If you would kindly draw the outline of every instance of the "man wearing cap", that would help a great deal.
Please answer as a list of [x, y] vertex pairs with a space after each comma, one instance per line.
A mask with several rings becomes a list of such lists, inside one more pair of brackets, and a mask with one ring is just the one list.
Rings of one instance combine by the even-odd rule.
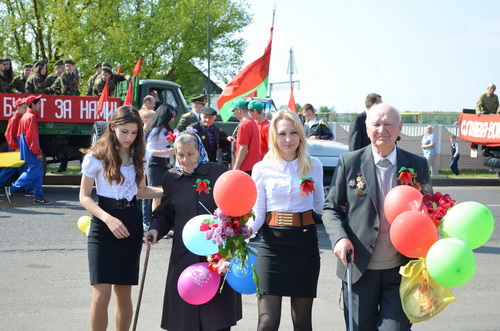
[[315, 110], [311, 104], [305, 104], [302, 109], [302, 113], [306, 121], [304, 125], [304, 128], [306, 132], [306, 136], [309, 138], [325, 140], [330, 140], [334, 139], [333, 134], [330, 129], [329, 125], [327, 124], [325, 120], [321, 119], [315, 114]]
[[261, 160], [260, 143], [260, 138], [258, 126], [251, 116], [248, 109], [248, 102], [244, 99], [237, 99], [233, 105], [232, 110], [235, 116], [240, 122], [238, 128], [238, 132], [236, 140], [236, 156], [234, 164], [234, 169], [244, 171], [251, 175], [251, 172], [254, 165]]
[[127, 74], [123, 75], [124, 74], [119, 74], [113, 73], [111, 69], [106, 65], [103, 64], [101, 70], [102, 70], [101, 75], [98, 76], [95, 81], [93, 91], [93, 96], [100, 96], [105, 87], [107, 81], [109, 84], [109, 92], [108, 90], [110, 96], [114, 96], [114, 92], [117, 85], [120, 81], [130, 80], [131, 76]]
[[23, 66], [21, 74], [15, 77], [12, 81], [10, 85], [12, 90], [21, 93], [26, 93], [26, 91], [25, 87], [27, 79], [31, 72], [32, 65], [30, 64], [25, 64]]
[[[214, 108], [206, 107], [202, 109], [200, 116], [200, 121], [199, 121], [192, 124], [189, 126], [194, 128], [201, 139], [208, 154], [209, 161], [214, 162], [218, 162], [217, 157], [220, 148], [224, 148], [229, 146], [229, 143], [227, 133], [222, 130], [212, 123], [216, 120], [217, 111]], [[229, 166], [229, 160], [224, 160], [224, 157], [223, 160], [219, 160], [219, 162]]]
[[94, 67], [95, 73], [89, 78], [88, 83], [86, 96], [92, 96], [93, 92], [93, 89], [96, 78], [101, 74], [102, 70], [102, 64], [103, 63], [99, 62], [94, 65]]
[[263, 115], [263, 106], [261, 102], [256, 100], [252, 100], [254, 101], [249, 102], [248, 107], [252, 117], [255, 121], [259, 129], [261, 160], [268, 151], [269, 147], [268, 148], [269, 131], [270, 123], [268, 119]]
[[[27, 110], [26, 100], [23, 98], [15, 101], [14, 106], [15, 111], [13, 115], [9, 120], [7, 126], [6, 131], [4, 135], [8, 144], [8, 151], [15, 151], [19, 150], [19, 124], [22, 117], [26, 112]], [[26, 166], [24, 164], [17, 168], [4, 168], [0, 173], [0, 187], [4, 187], [6, 181], [10, 179], [13, 175], [19, 175], [25, 170]], [[10, 204], [12, 203], [9, 194], [5, 194]]]
[[47, 77], [44, 83], [45, 86], [50, 87], [52, 86], [57, 79], [59, 77], [63, 74], [65, 69], [65, 65], [63, 61], [62, 60], [58, 60], [60, 61], [55, 62], [54, 67], [54, 72]]
[[206, 94], [201, 95], [190, 99], [192, 103], [192, 111], [184, 114], [181, 116], [176, 128], [179, 132], [183, 132], [190, 124], [200, 121], [200, 114], [202, 110], [205, 106], [207, 98]]
[[486, 92], [480, 96], [476, 104], [476, 113], [479, 117], [482, 114], [496, 114], [500, 112], [499, 101], [498, 96], [495, 94], [496, 88], [495, 84], [490, 83], [487, 88], [487, 92]]
[[33, 185], [35, 195], [34, 204], [47, 204], [52, 203], [43, 197], [42, 183], [44, 174], [42, 163], [43, 156], [39, 145], [38, 124], [37, 120], [41, 106], [42, 99], [42, 95], [32, 95], [26, 98], [26, 103], [30, 108], [22, 117], [19, 123], [19, 139], [21, 155], [21, 159], [25, 161], [27, 168], [13, 184], [10, 188], [6, 186], [5, 193], [11, 200], [11, 194], [20, 191], [24, 186]]
[[51, 86], [51, 90], [56, 94], [61, 95], [80, 95], [79, 84], [79, 76], [77, 68], [75, 62], [71, 60], [65, 60], [64, 63], [65, 70], [55, 81]]

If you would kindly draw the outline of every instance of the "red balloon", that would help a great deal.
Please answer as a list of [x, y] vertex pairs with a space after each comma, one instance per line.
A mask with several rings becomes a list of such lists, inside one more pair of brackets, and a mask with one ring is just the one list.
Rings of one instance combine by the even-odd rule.
[[438, 239], [438, 232], [434, 223], [430, 217], [422, 212], [414, 211], [406, 211], [397, 216], [391, 226], [390, 231], [390, 239], [397, 251], [404, 255], [412, 258], [425, 257], [430, 248]]
[[213, 188], [214, 199], [219, 208], [227, 215], [235, 217], [241, 216], [247, 214], [253, 207], [256, 201], [257, 195], [257, 190], [254, 180], [246, 173], [239, 170], [231, 170], [222, 174], [217, 180]]
[[395, 218], [400, 214], [406, 211], [421, 211], [422, 201], [423, 195], [416, 189], [410, 186], [406, 185], [398, 185], [390, 190], [386, 196], [384, 202], [384, 211], [387, 219], [391, 224]]

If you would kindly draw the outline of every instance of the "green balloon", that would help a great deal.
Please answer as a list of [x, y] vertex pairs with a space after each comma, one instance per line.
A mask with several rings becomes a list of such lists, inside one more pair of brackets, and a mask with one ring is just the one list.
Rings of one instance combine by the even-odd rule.
[[449, 209], [442, 223], [442, 232], [444, 238], [455, 238], [464, 241], [471, 249], [475, 249], [485, 244], [490, 238], [493, 233], [494, 227], [494, 219], [490, 210], [480, 202], [468, 201], [456, 205]]
[[443, 286], [452, 287], [460, 286], [466, 283], [471, 279], [475, 272], [476, 266], [476, 260], [473, 252], [464, 241], [453, 238], [447, 238], [437, 241], [429, 250], [426, 259], [426, 266], [430, 276], [437, 282]]

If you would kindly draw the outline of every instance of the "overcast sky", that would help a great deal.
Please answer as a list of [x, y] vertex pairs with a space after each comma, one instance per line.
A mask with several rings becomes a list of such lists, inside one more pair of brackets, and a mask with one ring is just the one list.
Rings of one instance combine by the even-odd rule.
[[[306, 1], [300, 0], [250, 0], [250, 11], [253, 15], [253, 22], [241, 34], [249, 43], [244, 55], [245, 66], [261, 56], [268, 41], [273, 9], [276, 3], [276, 12], [269, 82], [289, 81], [287, 70], [290, 48], [293, 48], [298, 71], [292, 78], [301, 82], [295, 89], [295, 101], [301, 104], [311, 103], [316, 107], [322, 106], [335, 107], [338, 112], [358, 112], [364, 109], [364, 100], [367, 94], [373, 92], [381, 94], [384, 102], [391, 104], [401, 111], [436, 111], [457, 112], [464, 108], [474, 108], [478, 96], [485, 92], [489, 82], [500, 83], [500, 1], [446, 0], [359, 0], [355, 1], [325, 0]], [[288, 104], [289, 85], [275, 85], [271, 94], [277, 105]]]

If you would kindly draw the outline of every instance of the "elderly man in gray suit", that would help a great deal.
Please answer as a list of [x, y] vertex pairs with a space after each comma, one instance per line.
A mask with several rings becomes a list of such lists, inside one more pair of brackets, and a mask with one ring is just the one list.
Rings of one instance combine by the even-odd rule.
[[402, 129], [402, 122], [399, 112], [392, 106], [385, 104], [378, 104], [371, 108], [366, 120], [367, 131], [371, 144], [359, 150], [341, 155], [334, 177], [331, 189], [325, 203], [322, 219], [332, 242], [333, 252], [338, 258], [337, 275], [342, 281], [344, 298], [344, 316], [348, 330], [347, 277], [347, 253], [351, 248], [353, 269], [352, 282], [353, 307], [352, 312], [353, 320], [353, 329], [362, 331], [369, 330], [410, 330], [411, 324], [402, 309], [399, 293], [401, 278], [399, 271], [400, 266], [406, 264], [409, 259], [396, 251], [390, 240], [389, 233], [390, 226], [383, 211], [384, 198], [391, 188], [399, 184], [397, 178], [401, 167], [412, 168], [417, 174], [413, 183], [417, 188], [419, 183], [423, 194], [432, 192], [429, 170], [425, 159], [397, 147], [395, 143]]

